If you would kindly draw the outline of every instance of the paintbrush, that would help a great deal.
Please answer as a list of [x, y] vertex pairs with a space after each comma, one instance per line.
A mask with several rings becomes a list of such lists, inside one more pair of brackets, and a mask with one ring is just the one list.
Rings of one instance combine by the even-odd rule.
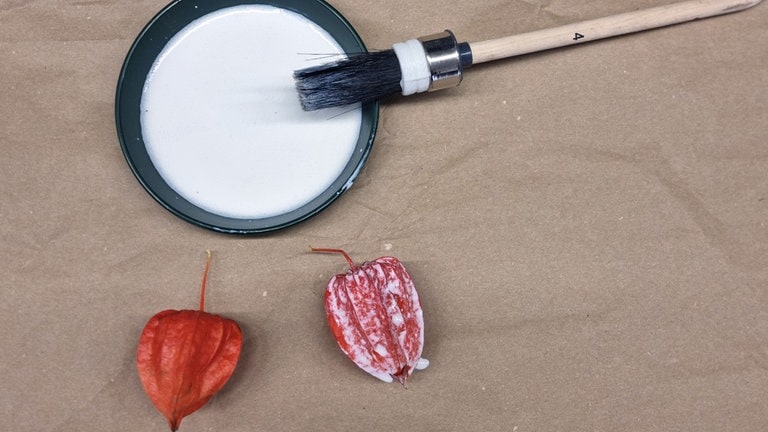
[[758, 4], [763, 0], [690, 0], [677, 3], [595, 19], [527, 33], [478, 42], [458, 42], [450, 30], [396, 44], [389, 50], [352, 54], [340, 60], [296, 71], [294, 76], [302, 108], [308, 111], [377, 100], [390, 94], [399, 93], [406, 96], [415, 93], [438, 90], [457, 86], [462, 80], [464, 70], [475, 64], [607, 38], [744, 10]]

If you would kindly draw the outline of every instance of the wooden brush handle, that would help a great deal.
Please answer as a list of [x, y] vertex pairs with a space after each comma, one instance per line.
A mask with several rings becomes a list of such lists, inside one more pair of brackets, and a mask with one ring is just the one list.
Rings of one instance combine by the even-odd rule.
[[600, 39], [631, 33], [743, 10], [759, 3], [763, 0], [690, 0], [677, 3], [570, 24], [558, 27], [484, 41], [470, 43], [474, 64], [555, 48], [573, 45]]

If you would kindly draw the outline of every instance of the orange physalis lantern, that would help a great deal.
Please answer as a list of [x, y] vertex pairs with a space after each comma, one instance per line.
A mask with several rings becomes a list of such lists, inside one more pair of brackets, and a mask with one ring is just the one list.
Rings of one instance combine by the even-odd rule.
[[156, 408], [165, 416], [172, 431], [177, 431], [182, 419], [200, 408], [223, 387], [233, 373], [241, 351], [242, 341], [241, 330], [235, 321], [204, 311], [205, 290], [211, 255], [209, 250], [201, 287], [199, 310], [165, 310], [154, 315], [147, 323], [140, 337], [137, 356], [137, 366], [143, 388]]

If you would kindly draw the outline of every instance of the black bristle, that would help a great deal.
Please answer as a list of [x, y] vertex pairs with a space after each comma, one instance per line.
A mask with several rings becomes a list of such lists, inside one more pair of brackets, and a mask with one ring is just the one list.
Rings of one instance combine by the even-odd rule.
[[388, 95], [401, 92], [401, 72], [399, 62], [393, 50], [389, 50], [367, 53], [353, 54], [344, 60], [296, 71], [294, 75], [301, 104], [304, 110], [309, 111], [377, 100]]

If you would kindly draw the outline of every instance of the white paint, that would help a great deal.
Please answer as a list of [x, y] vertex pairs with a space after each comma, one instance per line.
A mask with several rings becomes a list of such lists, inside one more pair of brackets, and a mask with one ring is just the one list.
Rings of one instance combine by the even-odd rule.
[[393, 325], [397, 327], [399, 327], [403, 325], [405, 321], [404, 320], [402, 314], [398, 312], [395, 312], [390, 318]]
[[429, 365], [430, 364], [429, 360], [424, 358], [420, 358], [417, 362], [415, 366], [416, 371], [417, 370], [421, 370], [426, 369]]
[[143, 136], [148, 153], [162, 177], [176, 192], [197, 206], [215, 214], [241, 219], [258, 219], [284, 214], [305, 205], [325, 191], [338, 177], [352, 156], [359, 136], [362, 115], [360, 109], [324, 110], [308, 113], [301, 110], [292, 75], [294, 70], [326, 62], [329, 58], [317, 54], [337, 54], [343, 51], [327, 32], [302, 16], [286, 10], [267, 5], [244, 5], [220, 10], [195, 20], [171, 39], [156, 60], [147, 78], [141, 103]]
[[374, 349], [380, 356], [388, 356], [389, 354], [387, 348], [382, 344], [377, 344]]

